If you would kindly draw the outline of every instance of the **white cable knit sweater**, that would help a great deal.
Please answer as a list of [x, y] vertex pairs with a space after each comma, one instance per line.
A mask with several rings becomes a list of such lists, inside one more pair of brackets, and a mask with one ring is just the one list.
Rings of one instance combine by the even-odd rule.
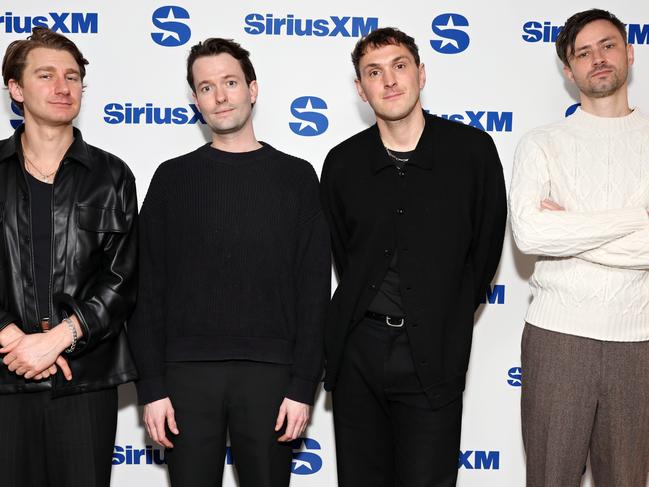
[[[533, 130], [523, 137], [516, 151], [510, 193], [510, 216], [515, 241], [522, 252], [539, 256], [530, 283], [533, 299], [526, 316], [526, 321], [541, 328], [574, 335], [609, 341], [649, 341], [649, 171], [649, 118], [636, 110], [624, 117], [614, 118], [597, 117], [578, 109], [572, 116], [553, 124]], [[547, 198], [564, 207], [566, 211], [540, 211], [540, 201]]]

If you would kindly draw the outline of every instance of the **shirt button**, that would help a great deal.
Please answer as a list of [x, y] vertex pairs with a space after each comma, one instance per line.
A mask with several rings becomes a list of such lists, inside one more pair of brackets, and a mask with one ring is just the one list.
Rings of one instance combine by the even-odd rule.
[[28, 244], [30, 244], [30, 237], [28, 236], [25, 237], [25, 242]]
[[30, 278], [28, 278], [26, 279], [26, 283], [28, 286], [32, 286], [33, 282], [34, 281]]
[[370, 287], [372, 289], [376, 289], [376, 285], [375, 284], [371, 284]]
[[398, 174], [400, 177], [404, 177], [405, 176], [405, 172], [401, 170], [398, 173]]
[[384, 253], [386, 256], [390, 255], [390, 251], [389, 249], [386, 249], [385, 248]]
[[405, 213], [404, 209], [400, 208], [398, 209], [397, 210], [397, 214], [402, 215]]

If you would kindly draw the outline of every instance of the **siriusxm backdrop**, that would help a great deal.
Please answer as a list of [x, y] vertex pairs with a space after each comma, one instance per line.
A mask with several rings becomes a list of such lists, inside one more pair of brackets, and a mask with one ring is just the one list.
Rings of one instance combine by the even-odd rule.
[[[250, 51], [258, 75], [260, 93], [254, 116], [257, 137], [278, 148], [309, 160], [319, 173], [326, 153], [334, 145], [373, 122], [372, 111], [356, 96], [350, 54], [357, 38], [380, 26], [397, 26], [416, 38], [429, 79], [422, 95], [424, 107], [432, 113], [485, 130], [494, 137], [509, 181], [513, 152], [519, 138], [529, 129], [562, 118], [575, 108], [576, 91], [564, 79], [552, 45], [560, 26], [571, 13], [596, 6], [586, 1], [546, 0], [542, 2], [441, 0], [434, 2], [403, 0], [397, 3], [367, 0], [315, 2], [273, 1], [202, 2], [198, 0], [72, 1], [6, 0], [0, 14], [0, 48], [3, 52], [10, 41], [25, 37], [32, 26], [48, 26], [73, 38], [90, 62], [82, 112], [76, 123], [88, 141], [125, 159], [136, 174], [141, 201], [154, 171], [161, 161], [192, 150], [210, 138], [185, 81], [185, 59], [191, 45], [209, 36], [234, 38]], [[524, 458], [520, 436], [519, 406], [521, 378], [519, 343], [529, 294], [527, 284], [534, 262], [516, 251], [508, 232], [499, 272], [477, 316], [474, 345], [465, 399], [464, 426], [458, 464], [460, 487], [519, 487], [524, 485]], [[113, 486], [167, 485], [163, 452], [144, 435], [132, 385], [121, 387], [118, 431], [113, 454]], [[329, 394], [320, 392], [306, 437], [295, 442], [292, 485], [298, 487], [332, 487], [336, 485], [334, 444]], [[611, 10], [628, 24], [629, 41], [635, 45], [636, 59], [630, 86], [630, 103], [649, 113], [649, 3], [630, 0], [597, 5]], [[6, 94], [0, 105], [0, 137], [7, 138], [22, 120]], [[227, 466], [224, 486], [236, 486], [233, 469]], [[237, 462], [228, 454], [226, 464]], [[591, 486], [588, 473], [583, 486]]]

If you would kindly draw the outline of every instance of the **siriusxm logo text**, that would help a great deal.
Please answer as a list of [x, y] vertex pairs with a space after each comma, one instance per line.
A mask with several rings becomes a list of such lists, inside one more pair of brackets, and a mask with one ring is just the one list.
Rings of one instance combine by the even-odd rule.
[[143, 106], [135, 106], [131, 103], [119, 104], [121, 103], [110, 103], [104, 106], [104, 121], [109, 124], [149, 124], [164, 125], [171, 124], [175, 125], [194, 124], [199, 123], [204, 124], [206, 123], [195, 104], [189, 104], [187, 106], [175, 107], [158, 107], [153, 105], [153, 103], [147, 103]]
[[148, 445], [143, 449], [135, 448], [131, 445], [122, 446], [114, 445], [114, 448], [112, 458], [112, 465], [136, 465], [145, 464], [150, 465], [152, 464], [161, 465], [166, 463], [164, 455], [164, 451], [156, 448], [154, 449], [152, 445]]
[[491, 132], [512, 132], [513, 112], [509, 111], [483, 111], [467, 111], [463, 113], [447, 114], [438, 114], [439, 117], [449, 120], [464, 123], [484, 131]]
[[505, 285], [495, 284], [497, 285], [489, 286], [486, 291], [485, 296], [480, 303], [487, 304], [485, 303], [494, 304], [505, 304]]
[[515, 387], [522, 387], [522, 371], [521, 367], [517, 367], [513, 367], [508, 370], [508, 377], [507, 382], [510, 386]]
[[11, 12], [7, 11], [3, 16], [0, 16], [0, 30], [3, 25], [5, 33], [31, 33], [33, 27], [43, 27], [50, 28], [52, 31], [66, 34], [75, 33], [98, 33], [98, 13], [62, 12], [50, 12], [46, 15], [30, 16], [16, 16]]
[[[293, 456], [291, 470], [292, 473], [298, 475], [309, 475], [318, 472], [322, 467], [322, 458], [317, 454], [321, 449], [321, 445], [316, 440], [309, 438], [298, 438], [290, 443], [293, 450]], [[112, 465], [161, 465], [166, 464], [164, 450], [158, 448], [151, 445], [145, 445], [145, 448], [136, 448], [131, 445], [121, 446], [115, 444], [112, 456]], [[225, 465], [234, 465], [234, 461], [231, 446], [226, 446]]]
[[459, 464], [458, 468], [463, 468], [473, 470], [477, 470], [481, 469], [486, 470], [498, 470], [500, 462], [500, 451], [479, 451], [467, 450], [465, 451], [460, 451]]
[[275, 18], [271, 12], [266, 14], [250, 13], [245, 18], [244, 32], [253, 35], [272, 35], [332, 37], [336, 36], [349, 37], [361, 37], [378, 28], [378, 17], [354, 17], [346, 16], [342, 17], [332, 16], [328, 18], [314, 19], [295, 18], [294, 14], [289, 14], [284, 18]]
[[[548, 21], [529, 21], [523, 24], [523, 30], [522, 39], [527, 42], [532, 43], [540, 42], [549, 43], [554, 43], [559, 33], [564, 25], [555, 25]], [[626, 24], [628, 35], [628, 42], [631, 44], [649, 44], [649, 24]]]

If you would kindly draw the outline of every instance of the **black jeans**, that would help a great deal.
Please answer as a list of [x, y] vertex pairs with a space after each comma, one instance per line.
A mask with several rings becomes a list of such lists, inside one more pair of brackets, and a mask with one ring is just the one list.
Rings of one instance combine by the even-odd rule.
[[233, 460], [241, 487], [285, 487], [289, 485], [291, 471], [292, 447], [288, 444], [275, 441], [284, 431], [274, 432], [276, 419], [290, 379], [290, 366], [245, 361], [217, 361], [213, 362], [183, 362], [167, 364], [167, 381], [179, 431], [178, 437], [168, 433], [175, 448], [167, 450], [165, 456], [168, 466], [171, 483], [173, 487], [213, 487], [221, 485], [226, 452], [226, 433], [229, 433]]
[[50, 391], [0, 395], [0, 473], [3, 487], [108, 487], [110, 483], [111, 464], [117, 421], [117, 392], [115, 387], [105, 390], [78, 394], [52, 399]]
[[333, 395], [333, 403], [339, 487], [454, 487], [457, 478], [462, 409], [462, 397], [439, 409], [432, 410], [415, 372], [406, 329], [389, 327], [384, 323], [365, 318], [354, 330], [348, 339], [340, 373]]

